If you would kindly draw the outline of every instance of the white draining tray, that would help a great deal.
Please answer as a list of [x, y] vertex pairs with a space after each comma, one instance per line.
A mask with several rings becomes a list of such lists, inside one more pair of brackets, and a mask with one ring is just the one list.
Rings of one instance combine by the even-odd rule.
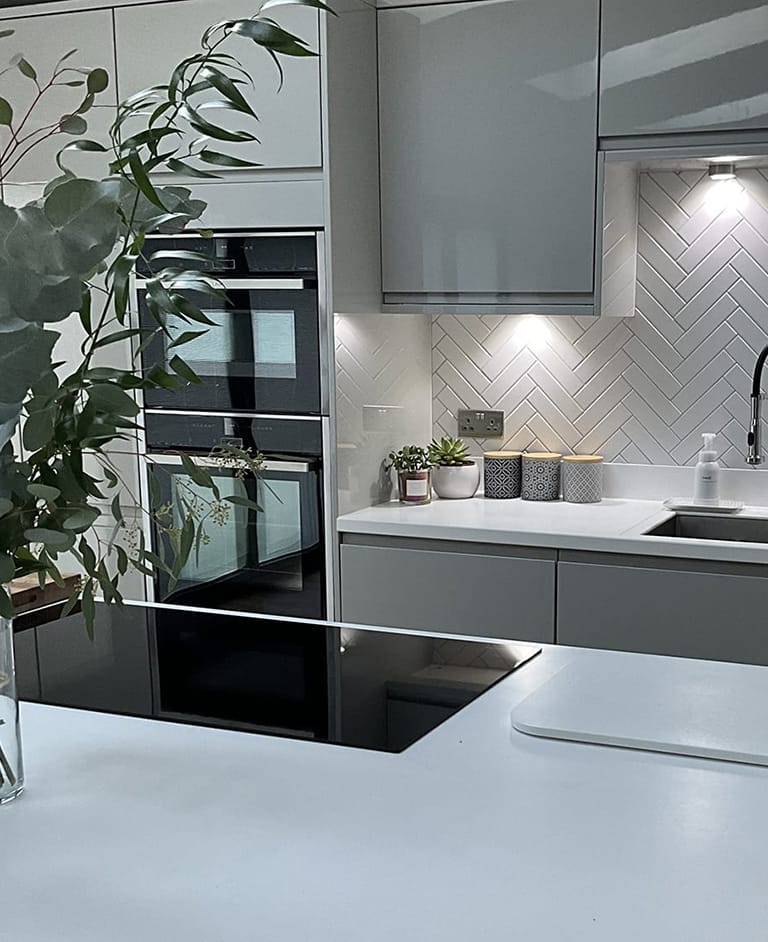
[[701, 513], [724, 514], [730, 514], [737, 513], [743, 510], [744, 505], [743, 501], [726, 500], [721, 500], [713, 504], [708, 504], [696, 501], [692, 498], [675, 497], [666, 499], [663, 503], [665, 508], [676, 511], [685, 511]]
[[579, 660], [569, 664], [518, 705], [512, 713], [512, 724], [518, 731], [537, 736], [757, 764], [768, 765], [768, 667], [632, 655]]

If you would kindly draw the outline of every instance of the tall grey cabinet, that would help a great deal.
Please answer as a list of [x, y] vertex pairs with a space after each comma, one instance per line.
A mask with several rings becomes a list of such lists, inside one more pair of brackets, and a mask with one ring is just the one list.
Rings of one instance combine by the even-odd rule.
[[600, 99], [600, 136], [664, 134], [679, 132], [768, 128], [768, 5], [762, 0], [602, 0]]
[[479, 0], [469, 3], [432, 4], [378, 10], [379, 44], [383, 285], [386, 303], [467, 307], [474, 312], [488, 305], [544, 311], [591, 313], [596, 169], [598, 0]]

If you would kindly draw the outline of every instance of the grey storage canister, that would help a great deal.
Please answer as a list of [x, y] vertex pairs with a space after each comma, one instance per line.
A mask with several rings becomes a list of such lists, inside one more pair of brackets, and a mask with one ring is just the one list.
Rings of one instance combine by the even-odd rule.
[[561, 455], [557, 453], [524, 453], [522, 457], [522, 500], [549, 501], [558, 500], [560, 495], [560, 467]]
[[600, 502], [602, 498], [602, 477], [603, 457], [596, 455], [570, 455], [563, 457], [562, 470], [563, 497], [565, 501], [577, 503], [587, 503]]
[[484, 489], [485, 497], [496, 499], [508, 499], [521, 497], [521, 452], [510, 451], [484, 452]]

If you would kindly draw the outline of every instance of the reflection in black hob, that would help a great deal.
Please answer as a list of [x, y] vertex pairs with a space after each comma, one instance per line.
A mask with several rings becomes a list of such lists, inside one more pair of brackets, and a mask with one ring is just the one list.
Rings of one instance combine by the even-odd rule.
[[[220, 611], [196, 611], [189, 608], [128, 604], [121, 610], [98, 605], [95, 645], [89, 643], [80, 619], [73, 617], [38, 629], [42, 691], [49, 701], [89, 709], [149, 716], [161, 719], [393, 752], [403, 751], [539, 652], [540, 648], [527, 644], [452, 639], [347, 626], [323, 622]], [[80, 645], [67, 641], [66, 686], [56, 672], [62, 659], [47, 654], [67, 631], [82, 636]], [[145, 698], [136, 698], [138, 688], [146, 692]]]

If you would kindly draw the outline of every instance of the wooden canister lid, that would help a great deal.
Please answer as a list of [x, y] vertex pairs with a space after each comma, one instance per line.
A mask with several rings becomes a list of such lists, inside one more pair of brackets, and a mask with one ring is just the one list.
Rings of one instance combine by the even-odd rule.
[[518, 451], [490, 451], [488, 452], [484, 452], [483, 458], [498, 458], [502, 459], [517, 458], [521, 457], [522, 453]]
[[603, 461], [603, 456], [597, 455], [565, 455], [562, 460], [567, 462], [578, 463], [598, 463]]
[[523, 453], [523, 459], [540, 460], [557, 460], [561, 459], [562, 455], [558, 453]]

